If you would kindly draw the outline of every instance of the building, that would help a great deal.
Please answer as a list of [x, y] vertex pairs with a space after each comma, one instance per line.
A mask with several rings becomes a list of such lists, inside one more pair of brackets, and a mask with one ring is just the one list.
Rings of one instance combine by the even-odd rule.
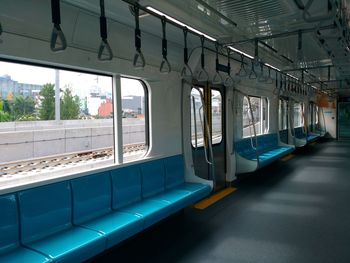
[[42, 88], [42, 85], [23, 83], [21, 83], [12, 79], [10, 75], [3, 75], [5, 76], [0, 76], [0, 98], [12, 100], [15, 97], [20, 95], [32, 97], [33, 99], [38, 95]]

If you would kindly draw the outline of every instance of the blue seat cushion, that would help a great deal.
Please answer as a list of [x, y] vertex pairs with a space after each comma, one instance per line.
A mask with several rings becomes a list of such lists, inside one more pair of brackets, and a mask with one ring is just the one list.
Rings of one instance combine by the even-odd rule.
[[165, 173], [164, 164], [162, 159], [158, 160], [147, 162], [141, 164], [142, 186], [142, 197], [145, 198], [155, 195], [164, 191], [165, 189]]
[[29, 249], [28, 249], [20, 247], [18, 248], [13, 250], [9, 252], [4, 255], [0, 255], [0, 262], [9, 263], [30, 262], [36, 262], [41, 263], [48, 262], [52, 262], [49, 258], [42, 255]]
[[137, 202], [141, 200], [141, 193], [142, 183], [141, 178], [140, 165], [131, 165], [133, 166], [124, 167], [116, 169], [111, 171], [112, 183], [112, 205], [113, 209], [117, 209], [131, 204]]
[[319, 137], [319, 135], [313, 134], [308, 134], [307, 138], [307, 142], [311, 142], [316, 141]]
[[182, 155], [179, 155], [170, 157], [164, 159], [165, 173], [165, 188], [168, 189], [175, 187], [184, 183], [184, 162], [183, 157]]
[[107, 249], [134, 235], [143, 230], [143, 222], [140, 216], [132, 214], [120, 212], [113, 212], [98, 218], [90, 221], [83, 224], [84, 227], [91, 229], [96, 230], [106, 236], [107, 240]]
[[18, 215], [17, 211], [18, 211], [16, 199], [14, 194], [8, 195], [0, 196], [0, 209], [1, 213], [0, 220], [0, 255], [16, 248], [19, 246], [19, 234]]
[[163, 219], [171, 214], [171, 203], [166, 201], [160, 201], [147, 199], [143, 199], [143, 200], [133, 204], [121, 208], [117, 211], [129, 213], [141, 217], [143, 221], [143, 228], [146, 228], [154, 224]]
[[[290, 153], [293, 152], [294, 148], [293, 147], [283, 146], [279, 146], [275, 148], [261, 153], [259, 153], [259, 166], [262, 167], [263, 167], [273, 162]], [[255, 157], [250, 160], [256, 160], [256, 155]]]
[[111, 202], [112, 198], [110, 176], [109, 172], [104, 172], [79, 178], [71, 181], [72, 190], [73, 196], [73, 222], [79, 225], [99, 217], [110, 212], [111, 210]]
[[165, 201], [170, 202], [173, 210], [172, 212], [175, 212], [195, 203], [202, 199], [210, 194], [211, 189], [209, 185], [202, 184], [198, 183], [184, 183], [178, 187], [168, 190], [161, 194], [151, 197], [152, 200]]
[[73, 227], [68, 230], [60, 232], [56, 234], [34, 242], [26, 245], [27, 246], [48, 256], [56, 262], [81, 262], [90, 258], [100, 253], [105, 249], [106, 245], [106, 241], [102, 234], [91, 230], [78, 227]]

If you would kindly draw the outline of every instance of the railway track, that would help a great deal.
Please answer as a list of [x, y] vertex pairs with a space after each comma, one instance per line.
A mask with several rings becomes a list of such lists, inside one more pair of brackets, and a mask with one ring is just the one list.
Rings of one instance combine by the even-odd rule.
[[[109, 147], [109, 148], [98, 149], [96, 150], [72, 153], [40, 158], [15, 162], [7, 163], [0, 166], [0, 179], [14, 179], [14, 177], [29, 176], [45, 172], [53, 172], [64, 169], [68, 169], [72, 167], [77, 166], [98, 163], [103, 162], [112, 164], [114, 159], [114, 153], [113, 148]], [[131, 144], [123, 146], [123, 154], [130, 157], [135, 154], [139, 154], [145, 151], [146, 147], [144, 143], [139, 144]]]

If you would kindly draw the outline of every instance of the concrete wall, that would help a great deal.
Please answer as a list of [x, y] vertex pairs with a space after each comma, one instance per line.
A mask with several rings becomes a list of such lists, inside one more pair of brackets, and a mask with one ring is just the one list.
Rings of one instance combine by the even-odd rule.
[[[0, 123], [0, 163], [10, 162], [60, 154], [92, 150], [109, 147], [113, 147], [113, 125], [112, 120], [76, 120], [72, 121], [62, 121], [58, 122], [52, 121], [9, 123]], [[145, 141], [145, 126], [143, 120], [133, 119], [123, 119], [123, 144], [141, 143]]]

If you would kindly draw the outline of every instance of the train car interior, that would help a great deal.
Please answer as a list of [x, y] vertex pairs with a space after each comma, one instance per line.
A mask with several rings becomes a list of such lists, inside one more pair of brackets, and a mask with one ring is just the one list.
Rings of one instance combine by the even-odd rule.
[[344, 0], [162, 0], [0, 0], [0, 262], [279, 262], [350, 262], [350, 211], [348, 201], [350, 197], [350, 0]]

